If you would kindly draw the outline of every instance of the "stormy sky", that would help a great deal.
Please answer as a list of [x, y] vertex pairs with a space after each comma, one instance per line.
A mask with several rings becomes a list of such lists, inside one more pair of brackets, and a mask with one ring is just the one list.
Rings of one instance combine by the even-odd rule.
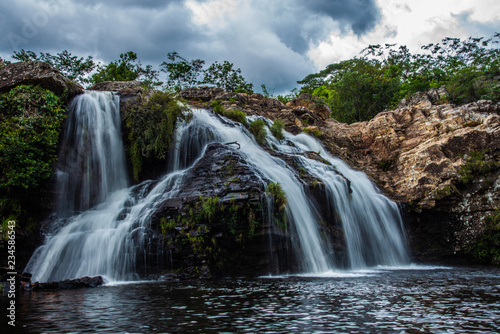
[[328, 64], [351, 58], [370, 44], [396, 43], [406, 45], [414, 52], [418, 52], [421, 45], [439, 41], [445, 37], [491, 36], [500, 30], [500, 2], [496, 0], [413, 0], [178, 0], [107, 0], [18, 0], [0, 2], [0, 57], [10, 60], [14, 50], [22, 49], [55, 54], [66, 49], [74, 55], [83, 56], [91, 55], [95, 59], [106, 63], [118, 59], [119, 53], [134, 50], [143, 64], [150, 64], [156, 67], [166, 59], [167, 52], [176, 51], [186, 59], [204, 59], [207, 63], [228, 60], [241, 69], [244, 77], [259, 91], [261, 84], [265, 84], [271, 93], [285, 93], [297, 86], [296, 81], [322, 69]]

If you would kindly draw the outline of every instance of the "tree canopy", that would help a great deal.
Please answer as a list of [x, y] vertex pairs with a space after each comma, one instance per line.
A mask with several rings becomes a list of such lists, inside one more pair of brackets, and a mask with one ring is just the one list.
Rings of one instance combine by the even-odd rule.
[[393, 44], [379, 45], [371, 45], [361, 51], [361, 56], [348, 60], [328, 65], [324, 70], [307, 76], [298, 82], [302, 86], [300, 92], [312, 94], [323, 99], [331, 108], [333, 117], [340, 121], [349, 123], [371, 119], [379, 112], [394, 107], [404, 98], [416, 92], [444, 86], [449, 93], [447, 98], [449, 102], [461, 104], [483, 99], [500, 101], [500, 87], [498, 79], [500, 72], [500, 51], [496, 45], [500, 39], [500, 34], [496, 33], [492, 38], [486, 39], [482, 37], [463, 40], [456, 38], [444, 38], [441, 43], [424, 45], [422, 53], [412, 54], [406, 46], [397, 47]]

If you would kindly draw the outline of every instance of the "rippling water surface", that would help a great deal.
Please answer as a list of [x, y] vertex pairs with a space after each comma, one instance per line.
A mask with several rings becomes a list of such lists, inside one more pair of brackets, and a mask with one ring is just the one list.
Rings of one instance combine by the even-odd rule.
[[[94, 289], [47, 291], [36, 291], [20, 295], [17, 300], [16, 333], [139, 333], [236, 332], [303, 333], [313, 332], [338, 333], [500, 333], [500, 269], [482, 268], [418, 268], [393, 270], [378, 268], [370, 271], [326, 274], [321, 277], [295, 276], [283, 277], [265, 277], [254, 279], [229, 279], [213, 281], [145, 282], [109, 285]], [[2, 310], [6, 304], [2, 296]]]

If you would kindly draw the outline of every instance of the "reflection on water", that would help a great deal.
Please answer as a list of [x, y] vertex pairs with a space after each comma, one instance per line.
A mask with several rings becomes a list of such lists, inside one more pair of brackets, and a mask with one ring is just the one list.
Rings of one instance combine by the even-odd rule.
[[[18, 333], [92, 333], [97, 332], [118, 333], [255, 332], [272, 332], [295, 333], [313, 332], [344, 333], [459, 333], [500, 332], [500, 269], [470, 268], [452, 268], [421, 270], [389, 270], [380, 268], [373, 271], [321, 277], [266, 277], [255, 279], [231, 279], [216, 281], [148, 282], [108, 286], [92, 289], [32, 292], [18, 297], [17, 324], [16, 329]], [[2, 308], [4, 307], [6, 298], [2, 298]]]

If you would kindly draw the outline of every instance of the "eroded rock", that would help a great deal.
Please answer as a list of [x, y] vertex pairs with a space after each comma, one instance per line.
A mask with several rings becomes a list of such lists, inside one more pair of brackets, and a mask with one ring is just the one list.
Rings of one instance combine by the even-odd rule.
[[0, 92], [6, 92], [20, 85], [38, 85], [55, 93], [56, 95], [61, 96], [66, 93], [69, 98], [84, 92], [84, 90], [82, 86], [68, 79], [52, 66], [46, 63], [39, 61], [28, 61], [9, 64], [1, 67], [0, 70]]

